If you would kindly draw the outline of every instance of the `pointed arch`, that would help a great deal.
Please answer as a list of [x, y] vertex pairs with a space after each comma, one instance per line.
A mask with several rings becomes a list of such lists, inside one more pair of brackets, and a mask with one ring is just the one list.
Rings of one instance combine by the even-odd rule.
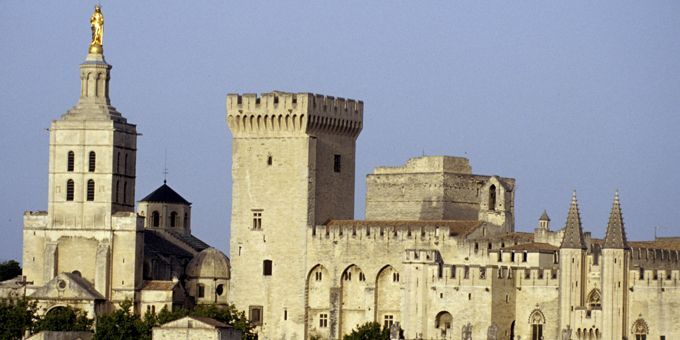
[[597, 308], [601, 308], [601, 293], [599, 289], [595, 288], [593, 289], [592, 289], [588, 295], [587, 300], [587, 305], [589, 309]]
[[543, 328], [546, 322], [544, 314], [538, 309], [534, 309], [530, 315], [528, 320], [530, 325], [531, 333], [530, 340], [539, 340], [543, 339]]
[[446, 333], [452, 328], [453, 322], [453, 318], [451, 314], [447, 311], [440, 311], [435, 317], [435, 328], [440, 330], [442, 337], [446, 337]]
[[306, 314], [307, 320], [306, 325], [308, 334], [330, 335], [330, 330], [335, 325], [329, 325], [329, 316], [331, 312], [331, 302], [329, 298], [332, 285], [332, 279], [327, 269], [321, 264], [317, 264], [309, 270], [307, 275], [306, 288]]
[[488, 198], [488, 210], [492, 211], [496, 210], [497, 192], [497, 190], [495, 184], [493, 184], [489, 187]]
[[360, 267], [354, 264], [350, 264], [343, 272], [340, 278], [342, 294], [341, 295], [341, 303], [340, 330], [341, 334], [347, 334], [351, 333], [352, 329], [358, 325], [372, 320], [367, 320], [366, 315], [367, 306], [366, 303], [366, 276]]
[[400, 273], [392, 266], [388, 264], [384, 266], [379, 271], [376, 277], [375, 294], [375, 321], [385, 326], [390, 326], [392, 323], [401, 321], [400, 313], [401, 309], [401, 294]]
[[633, 324], [631, 330], [631, 334], [634, 334], [636, 337], [636, 339], [640, 339], [644, 340], [645, 338], [640, 336], [646, 336], [649, 332], [649, 328], [647, 323], [644, 319], [640, 318], [638, 318]]

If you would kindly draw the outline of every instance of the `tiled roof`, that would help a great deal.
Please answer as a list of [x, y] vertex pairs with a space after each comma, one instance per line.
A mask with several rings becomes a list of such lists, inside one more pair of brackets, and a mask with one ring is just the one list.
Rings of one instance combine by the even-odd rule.
[[680, 239], [663, 239], [662, 238], [652, 241], [631, 241], [627, 243], [630, 248], [642, 248], [651, 249], [672, 250], [676, 250], [680, 251]]
[[189, 202], [171, 188], [165, 183], [160, 187], [142, 199], [140, 202], [153, 202], [170, 203], [174, 203], [190, 205], [191, 203]]
[[175, 289], [173, 288], [179, 283], [175, 281], [152, 280], [150, 281], [145, 281], [142, 290], [152, 290], [167, 291]]
[[145, 252], [153, 252], [161, 254], [172, 255], [180, 257], [192, 258], [194, 254], [190, 253], [189, 251], [185, 250], [166, 239], [162, 236], [156, 231], [148, 229], [144, 229], [144, 240]]
[[164, 232], [170, 234], [174, 237], [180, 240], [188, 245], [198, 252], [210, 247], [210, 246], [201, 240], [194, 236], [190, 234], [186, 234], [178, 232], [174, 230], [168, 229], [164, 229], [160, 232]]
[[508, 251], [516, 250], [520, 251], [537, 252], [549, 252], [551, 253], [556, 251], [560, 248], [546, 243], [537, 243], [533, 242], [531, 243], [527, 243], [515, 245], [503, 248], [504, 251]]

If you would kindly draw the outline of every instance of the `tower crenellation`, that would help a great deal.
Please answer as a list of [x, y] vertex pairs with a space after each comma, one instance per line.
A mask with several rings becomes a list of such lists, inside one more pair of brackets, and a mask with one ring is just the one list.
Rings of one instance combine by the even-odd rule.
[[243, 134], [282, 133], [327, 133], [357, 137], [362, 128], [363, 120], [363, 102], [351, 99], [307, 93], [292, 93], [276, 91], [270, 93], [254, 94], [227, 94], [227, 123], [235, 136]]

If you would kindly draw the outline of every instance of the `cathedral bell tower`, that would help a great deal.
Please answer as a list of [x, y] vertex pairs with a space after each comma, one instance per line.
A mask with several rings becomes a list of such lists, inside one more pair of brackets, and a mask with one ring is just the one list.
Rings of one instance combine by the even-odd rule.
[[575, 191], [572, 198], [564, 231], [564, 236], [559, 251], [560, 279], [560, 329], [573, 328], [575, 321], [574, 308], [584, 305], [585, 252], [586, 248], [583, 235], [579, 210]]
[[80, 65], [80, 95], [77, 104], [50, 125], [50, 135], [48, 180], [48, 212], [26, 212], [24, 219], [24, 274], [38, 286], [43, 285], [62, 272], [78, 275], [93, 285], [100, 294], [109, 300], [118, 301], [132, 296], [135, 287], [141, 284], [141, 256], [143, 247], [142, 220], [134, 212], [136, 145], [137, 134], [135, 125], [129, 123], [110, 103], [109, 88], [111, 66], [104, 59], [102, 41], [104, 17], [98, 5], [91, 17], [92, 39], [85, 61]]

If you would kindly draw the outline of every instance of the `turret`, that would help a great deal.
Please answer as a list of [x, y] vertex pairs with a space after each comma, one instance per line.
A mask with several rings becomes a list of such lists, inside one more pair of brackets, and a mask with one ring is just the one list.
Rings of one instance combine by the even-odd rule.
[[602, 251], [602, 274], [601, 278], [602, 290], [603, 340], [617, 340], [626, 336], [628, 312], [626, 301], [628, 292], [627, 273], [629, 265], [628, 247], [618, 192], [615, 193]]
[[584, 288], [585, 266], [585, 250], [586, 248], [583, 235], [579, 210], [575, 191], [572, 196], [564, 231], [564, 236], [559, 250], [560, 274], [560, 310], [560, 328], [565, 329], [569, 327], [573, 327], [575, 320], [573, 309], [584, 304], [585, 286]]

